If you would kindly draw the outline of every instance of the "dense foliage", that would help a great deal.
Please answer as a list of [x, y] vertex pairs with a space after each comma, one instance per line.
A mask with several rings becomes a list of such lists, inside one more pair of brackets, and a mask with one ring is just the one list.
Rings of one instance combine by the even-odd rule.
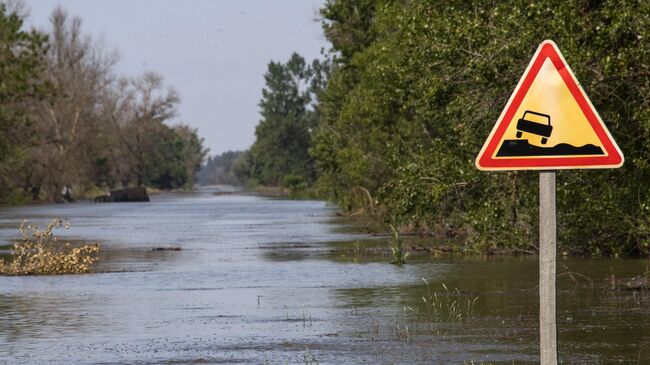
[[25, 104], [43, 93], [44, 84], [39, 77], [43, 71], [45, 57], [47, 49], [46, 43], [47, 37], [34, 31], [28, 32], [23, 30], [23, 19], [15, 13], [9, 11], [5, 5], [0, 5], [0, 200], [12, 194], [15, 187], [19, 185], [25, 177], [21, 172], [27, 164], [27, 155], [26, 148], [33, 139], [30, 133], [30, 121], [21, 111]]
[[329, 63], [316, 60], [309, 64], [299, 55], [294, 53], [286, 63], [270, 61], [265, 77], [265, 87], [262, 91], [260, 106], [261, 119], [255, 130], [256, 139], [247, 154], [243, 156], [236, 168], [240, 170], [237, 174], [243, 177], [248, 177], [251, 183], [277, 187], [283, 186], [295, 190], [301, 190], [314, 182], [316, 176], [313, 160], [309, 154], [312, 133], [319, 121], [319, 112], [313, 105], [324, 86], [329, 67]]
[[638, 0], [610, 1], [413, 1], [329, 0], [322, 11], [325, 32], [337, 57], [325, 92], [320, 95], [320, 121], [311, 150], [318, 172], [317, 188], [349, 210], [363, 208], [369, 213], [431, 233], [457, 234], [474, 248], [536, 249], [538, 176], [533, 172], [486, 173], [475, 170], [474, 159], [539, 43], [552, 38], [559, 47], [627, 158], [620, 170], [562, 171], [558, 175], [558, 216], [561, 251], [612, 254], [648, 254], [650, 241], [650, 67], [650, 2]]
[[51, 30], [49, 34], [23, 30], [23, 17], [3, 6], [0, 10], [0, 203], [44, 200], [53, 201], [101, 193], [100, 190], [137, 185], [145, 185], [164, 189], [191, 186], [206, 153], [196, 131], [184, 125], [167, 125], [175, 118], [179, 97], [173, 88], [166, 87], [161, 76], [150, 72], [135, 78], [120, 78], [112, 71], [117, 57], [81, 31], [81, 19], [70, 17], [59, 7], [51, 15]]

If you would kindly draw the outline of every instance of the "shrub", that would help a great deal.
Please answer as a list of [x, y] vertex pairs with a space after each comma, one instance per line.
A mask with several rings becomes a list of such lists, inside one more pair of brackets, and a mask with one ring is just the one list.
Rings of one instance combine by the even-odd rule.
[[391, 233], [391, 237], [389, 241], [393, 257], [392, 264], [401, 265], [406, 263], [406, 259], [409, 255], [407, 251], [406, 254], [403, 249], [403, 241], [400, 236], [399, 229], [396, 225], [390, 224]]
[[50, 275], [79, 274], [91, 272], [91, 266], [98, 261], [97, 255], [100, 249], [100, 243], [94, 243], [75, 246], [68, 242], [62, 243], [54, 236], [54, 230], [62, 227], [69, 230], [69, 224], [60, 219], [55, 219], [42, 231], [37, 224], [29, 224], [28, 221], [23, 221], [19, 228], [22, 237], [16, 240], [13, 246], [12, 259], [8, 263], [0, 258], [0, 275]]

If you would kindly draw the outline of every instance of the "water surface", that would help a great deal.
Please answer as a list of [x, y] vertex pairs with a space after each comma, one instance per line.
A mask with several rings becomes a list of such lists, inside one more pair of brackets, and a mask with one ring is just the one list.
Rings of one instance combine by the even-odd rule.
[[[95, 274], [52, 277], [0, 277], [0, 363], [13, 364], [287, 364], [325, 364], [538, 363], [537, 326], [537, 257], [451, 257], [413, 256], [405, 266], [391, 265], [384, 254], [368, 254], [368, 247], [384, 246], [383, 239], [351, 233], [333, 222], [334, 209], [319, 201], [291, 201], [247, 195], [214, 195], [215, 188], [154, 196], [151, 203], [73, 204], [4, 208], [0, 210], [0, 242], [6, 243], [18, 234], [16, 228], [23, 218], [45, 223], [52, 217], [62, 217], [73, 223], [70, 231], [58, 232], [65, 237], [102, 242], [102, 255]], [[650, 299], [648, 293], [620, 290], [619, 281], [648, 271], [649, 260], [559, 259], [558, 323], [560, 356], [564, 363], [650, 363]], [[181, 251], [152, 251], [153, 247], [181, 247]]]

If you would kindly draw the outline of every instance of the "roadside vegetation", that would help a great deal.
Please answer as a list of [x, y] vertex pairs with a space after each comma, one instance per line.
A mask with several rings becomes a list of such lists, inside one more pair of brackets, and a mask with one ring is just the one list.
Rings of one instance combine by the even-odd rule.
[[642, 1], [557, 2], [551, 1], [534, 2], [360, 1], [329, 1], [323, 10], [325, 32], [338, 55], [320, 106], [322, 115], [311, 151], [320, 172], [315, 187], [347, 209], [372, 209], [377, 215], [397, 215], [414, 229], [429, 234], [445, 234], [460, 237], [466, 244], [485, 250], [497, 248], [534, 250], [537, 240], [538, 174], [533, 172], [484, 173], [476, 170], [473, 161], [539, 43], [545, 39], [555, 40], [626, 156], [626, 162], [622, 170], [562, 171], [558, 174], [558, 212], [560, 252], [628, 255], [647, 254], [650, 241], [650, 167], [647, 163], [650, 133], [649, 65], [650, 5]]
[[145, 186], [161, 189], [190, 187], [206, 153], [196, 130], [176, 120], [179, 95], [172, 87], [167, 86], [160, 75], [149, 71], [138, 77], [123, 77], [115, 73], [114, 67], [118, 59], [117, 52], [84, 33], [81, 19], [69, 15], [61, 8], [53, 9], [48, 30], [25, 30], [23, 4], [19, 1], [0, 6], [0, 77], [2, 84], [0, 91], [0, 204], [68, 200], [100, 195], [108, 189], [135, 186]]
[[538, 224], [538, 174], [533, 172], [480, 173], [474, 166], [475, 158], [538, 45], [547, 38], [557, 43], [627, 159], [622, 169], [589, 171], [559, 171], [557, 190], [560, 254], [643, 255], [650, 254], [650, 83], [650, 2], [635, 0], [616, 1], [466, 2], [442, 1], [328, 0], [321, 10], [324, 33], [332, 47], [325, 55], [327, 85], [315, 88], [307, 99], [297, 81], [301, 79], [303, 65], [295, 55], [286, 65], [270, 63], [261, 105], [262, 117], [253, 147], [242, 157], [245, 180], [257, 184], [280, 186], [335, 202], [351, 216], [365, 215], [387, 227], [396, 216], [406, 230], [432, 236], [443, 235], [459, 243], [459, 248], [483, 251], [536, 251]]

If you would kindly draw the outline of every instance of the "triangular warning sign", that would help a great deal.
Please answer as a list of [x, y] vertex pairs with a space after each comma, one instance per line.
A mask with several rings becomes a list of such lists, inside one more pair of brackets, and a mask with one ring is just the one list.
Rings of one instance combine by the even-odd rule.
[[547, 40], [540, 45], [510, 98], [476, 160], [476, 166], [482, 170], [542, 170], [588, 168], [614, 168], [622, 166], [624, 159], [622, 153], [583, 90], [554, 42]]

